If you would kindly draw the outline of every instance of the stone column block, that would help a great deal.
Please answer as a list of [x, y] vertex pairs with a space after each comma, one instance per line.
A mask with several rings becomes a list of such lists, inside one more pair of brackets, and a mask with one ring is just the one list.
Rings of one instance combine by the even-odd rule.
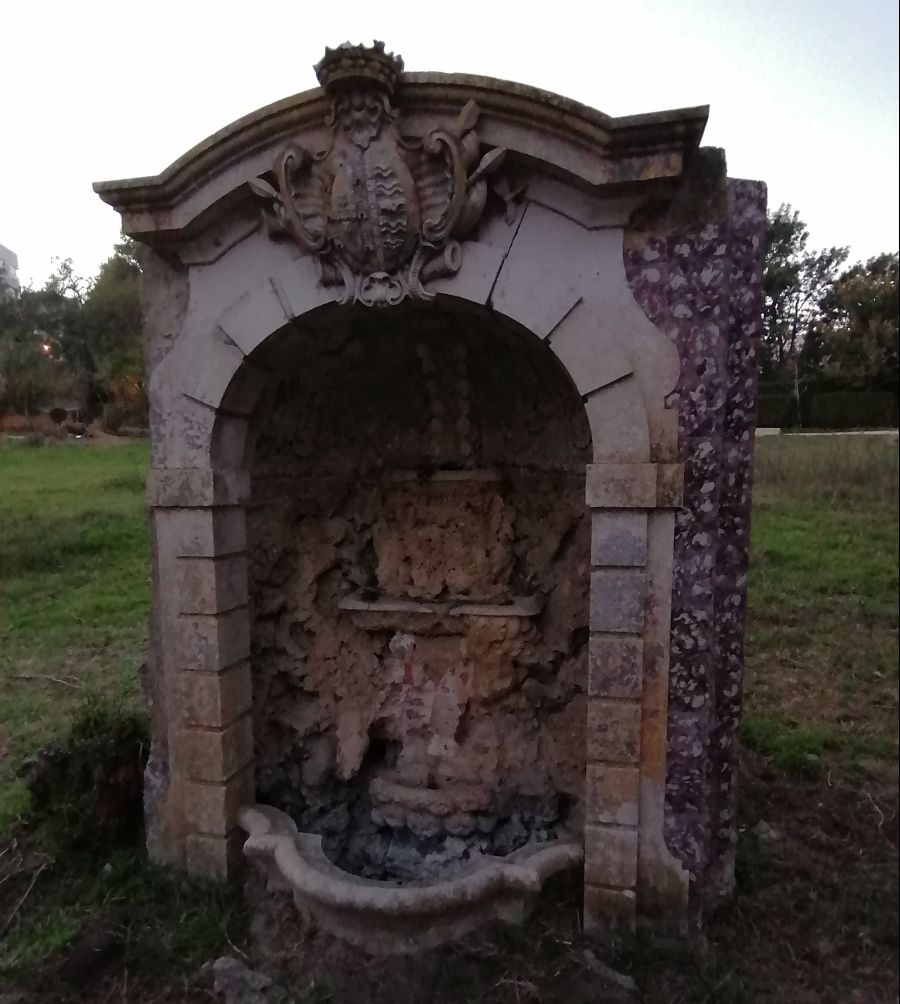
[[590, 626], [592, 631], [605, 632], [640, 633], [644, 626], [647, 590], [645, 573], [635, 569], [601, 569], [592, 571], [590, 601]]
[[589, 697], [587, 719], [587, 761], [592, 764], [634, 764], [640, 762], [641, 708], [639, 701], [616, 701]]
[[586, 780], [587, 821], [591, 824], [611, 824], [637, 826], [639, 817], [640, 773], [638, 766], [604, 765], [588, 765]]
[[585, 830], [585, 881], [595, 885], [629, 889], [635, 886], [637, 879], [638, 831], [634, 828], [614, 826], [604, 826], [586, 825]]
[[179, 751], [184, 773], [188, 779], [196, 781], [224, 782], [250, 763], [253, 756], [253, 745], [251, 716], [247, 714], [221, 729], [204, 728], [197, 726], [185, 726], [179, 734]]
[[642, 566], [646, 563], [647, 551], [647, 516], [645, 512], [637, 511], [616, 511], [594, 511], [592, 518], [592, 536], [591, 561], [593, 566], [610, 566], [633, 567]]
[[179, 600], [181, 614], [215, 614], [246, 605], [248, 601], [247, 562], [245, 554], [235, 554], [217, 558], [202, 558], [184, 557], [177, 560], [174, 578]]
[[245, 514], [242, 506], [201, 509], [186, 509], [178, 514], [175, 526], [177, 557], [214, 557], [240, 553], [246, 550], [246, 535]]
[[250, 628], [248, 607], [242, 606], [220, 614], [204, 615], [183, 615], [177, 618], [174, 634], [174, 657], [179, 669], [212, 672], [220, 671], [250, 656]]
[[186, 865], [189, 873], [210, 878], [224, 878], [233, 872], [239, 863], [245, 836], [241, 830], [235, 829], [227, 835], [189, 834], [185, 840]]
[[654, 508], [656, 503], [657, 481], [656, 465], [648, 463], [622, 464], [618, 463], [598, 463], [588, 465], [586, 469], [586, 504], [593, 508]]
[[657, 505], [661, 508], [679, 508], [683, 505], [684, 487], [684, 465], [680, 463], [672, 463], [664, 464], [657, 464]]
[[175, 690], [175, 710], [183, 716], [184, 723], [209, 728], [223, 728], [250, 710], [252, 699], [252, 683], [249, 663], [245, 661], [233, 665], [221, 673], [188, 671], [180, 671], [177, 676]]
[[642, 687], [643, 642], [641, 637], [621, 634], [593, 634], [589, 642], [589, 659], [588, 692], [590, 697], [603, 697], [637, 699], [641, 697]]
[[152, 468], [148, 476], [147, 493], [148, 504], [153, 507], [199, 508], [214, 506], [231, 506], [244, 504], [249, 496], [250, 479], [248, 470], [196, 468]]
[[185, 788], [185, 802], [187, 819], [195, 833], [226, 836], [236, 828], [237, 815], [241, 808], [252, 803], [254, 799], [254, 780], [252, 767], [247, 767], [224, 783], [189, 782]]

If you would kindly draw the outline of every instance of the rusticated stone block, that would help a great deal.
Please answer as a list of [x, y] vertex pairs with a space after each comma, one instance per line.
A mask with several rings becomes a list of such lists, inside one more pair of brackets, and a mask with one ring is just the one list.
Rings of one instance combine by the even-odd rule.
[[593, 566], [642, 566], [646, 563], [647, 551], [647, 515], [642, 512], [616, 511], [602, 511], [593, 513], [592, 522], [592, 538], [591, 561]]
[[191, 874], [215, 878], [223, 878], [230, 874], [239, 862], [245, 837], [241, 830], [236, 829], [227, 835], [192, 834], [187, 837], [185, 843], [186, 861], [187, 869]]
[[607, 763], [630, 764], [638, 762], [640, 753], [641, 709], [639, 702], [613, 701], [591, 697], [588, 702], [587, 739], [587, 758], [589, 763]]
[[147, 492], [148, 504], [152, 507], [202, 508], [213, 506], [231, 506], [243, 504], [249, 497], [250, 484], [249, 473], [245, 470], [237, 470], [196, 468], [154, 468], [148, 475]]
[[649, 509], [655, 507], [657, 490], [657, 465], [648, 463], [624, 464], [589, 464], [586, 469], [586, 504], [592, 508], [638, 508]]
[[587, 821], [593, 824], [612, 824], [637, 826], [639, 817], [640, 769], [636, 766], [588, 765], [586, 781]]
[[245, 355], [249, 355], [263, 341], [266, 336], [282, 327], [290, 318], [271, 280], [260, 288], [249, 291], [237, 299], [219, 318], [219, 325], [230, 340], [236, 344]]
[[640, 698], [642, 689], [643, 642], [639, 636], [608, 634], [604, 635], [596, 634], [591, 636], [589, 643], [589, 661], [588, 692], [591, 697]]
[[590, 625], [592, 631], [607, 632], [640, 633], [644, 627], [646, 600], [646, 575], [641, 571], [629, 569], [616, 570], [601, 569], [591, 572]]
[[246, 550], [246, 535], [244, 509], [240, 507], [216, 507], [207, 509], [188, 509], [178, 513], [175, 529], [177, 540], [177, 556], [182, 557], [217, 557], [239, 553]]
[[249, 764], [253, 755], [252, 726], [251, 716], [247, 714], [221, 730], [191, 726], [184, 727], [179, 736], [179, 748], [186, 776], [192, 780], [218, 782], [227, 780]]
[[650, 460], [651, 447], [646, 407], [639, 384], [634, 376], [629, 376], [591, 394], [584, 402], [584, 410], [592, 431], [592, 453], [595, 464], [642, 464]]
[[631, 374], [633, 368], [616, 335], [613, 327], [603, 325], [589, 305], [582, 302], [572, 309], [553, 331], [551, 338], [551, 348], [572, 376], [581, 395], [589, 395], [606, 386]]
[[247, 565], [246, 554], [236, 554], [218, 558], [179, 558], [176, 567], [176, 587], [178, 591], [180, 609], [183, 614], [214, 614], [245, 605], [248, 600]]
[[254, 802], [254, 788], [253, 769], [248, 767], [222, 783], [190, 782], [186, 785], [184, 794], [187, 820], [196, 833], [226, 836], [236, 827], [238, 810]]
[[684, 488], [684, 464], [657, 464], [657, 505], [661, 508], [680, 508], [683, 502]]
[[184, 717], [186, 723], [205, 727], [220, 728], [226, 726], [249, 710], [252, 702], [252, 683], [250, 669], [247, 661], [232, 665], [223, 673], [183, 671], [178, 674], [176, 686], [176, 707]]
[[246, 605], [221, 614], [205, 615], [187, 615], [179, 617], [175, 626], [175, 656], [179, 669], [213, 672], [220, 671], [248, 657], [250, 652], [250, 635], [249, 614]]
[[588, 825], [585, 829], [585, 880], [591, 884], [608, 886], [618, 888], [632, 888], [636, 885], [637, 873], [638, 832], [634, 828]]
[[590, 884], [586, 884], [584, 894], [584, 928], [587, 933], [594, 934], [606, 939], [634, 928], [636, 919], [636, 895], [632, 889], [614, 889]]

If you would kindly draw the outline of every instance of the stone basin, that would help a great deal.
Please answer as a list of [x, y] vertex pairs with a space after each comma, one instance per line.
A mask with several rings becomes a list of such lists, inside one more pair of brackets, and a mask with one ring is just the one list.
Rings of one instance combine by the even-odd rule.
[[556, 873], [582, 865], [584, 852], [580, 841], [564, 838], [529, 844], [506, 856], [476, 855], [448, 879], [406, 885], [362, 878], [338, 868], [324, 853], [321, 835], [301, 832], [287, 814], [272, 807], [258, 804], [244, 808], [239, 815], [239, 824], [248, 834], [243, 854], [265, 873], [270, 888], [290, 891], [301, 916], [335, 936], [375, 954], [406, 954], [459, 938], [479, 926], [496, 919], [509, 923], [522, 923], [530, 913], [546, 880]]

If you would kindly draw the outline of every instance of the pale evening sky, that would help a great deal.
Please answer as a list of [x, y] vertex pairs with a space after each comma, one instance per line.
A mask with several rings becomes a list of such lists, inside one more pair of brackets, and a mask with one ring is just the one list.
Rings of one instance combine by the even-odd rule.
[[92, 275], [117, 239], [119, 218], [91, 190], [92, 181], [155, 174], [209, 134], [262, 105], [316, 85], [312, 67], [328, 45], [379, 38], [404, 57], [407, 69], [475, 73], [540, 85], [616, 116], [700, 104], [712, 106], [704, 144], [725, 147], [730, 176], [766, 180], [771, 206], [790, 201], [807, 221], [814, 246], [849, 245], [853, 260], [898, 247], [898, 8], [896, 0], [556, 0], [552, 3], [445, 0], [358, 2], [166, 0], [137, 4], [123, 0], [20, 0], [4, 5], [0, 26], [0, 73], [4, 105], [0, 125], [0, 241], [19, 255], [21, 281], [41, 284], [53, 268], [52, 257], [72, 257], [81, 274]]

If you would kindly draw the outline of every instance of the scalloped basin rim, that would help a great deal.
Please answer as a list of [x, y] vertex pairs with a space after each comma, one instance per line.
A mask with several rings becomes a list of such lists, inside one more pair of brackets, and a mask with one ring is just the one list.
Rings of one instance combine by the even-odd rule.
[[410, 951], [451, 940], [493, 919], [522, 922], [547, 879], [558, 872], [580, 866], [584, 860], [582, 842], [565, 838], [525, 846], [505, 857], [477, 855], [450, 878], [399, 887], [392, 882], [366, 879], [338, 868], [323, 852], [321, 835], [301, 832], [288, 815], [270, 806], [255, 805], [242, 808], [237, 821], [248, 834], [243, 854], [264, 868], [272, 886], [288, 887], [301, 913], [311, 916], [330, 933], [374, 951]]

